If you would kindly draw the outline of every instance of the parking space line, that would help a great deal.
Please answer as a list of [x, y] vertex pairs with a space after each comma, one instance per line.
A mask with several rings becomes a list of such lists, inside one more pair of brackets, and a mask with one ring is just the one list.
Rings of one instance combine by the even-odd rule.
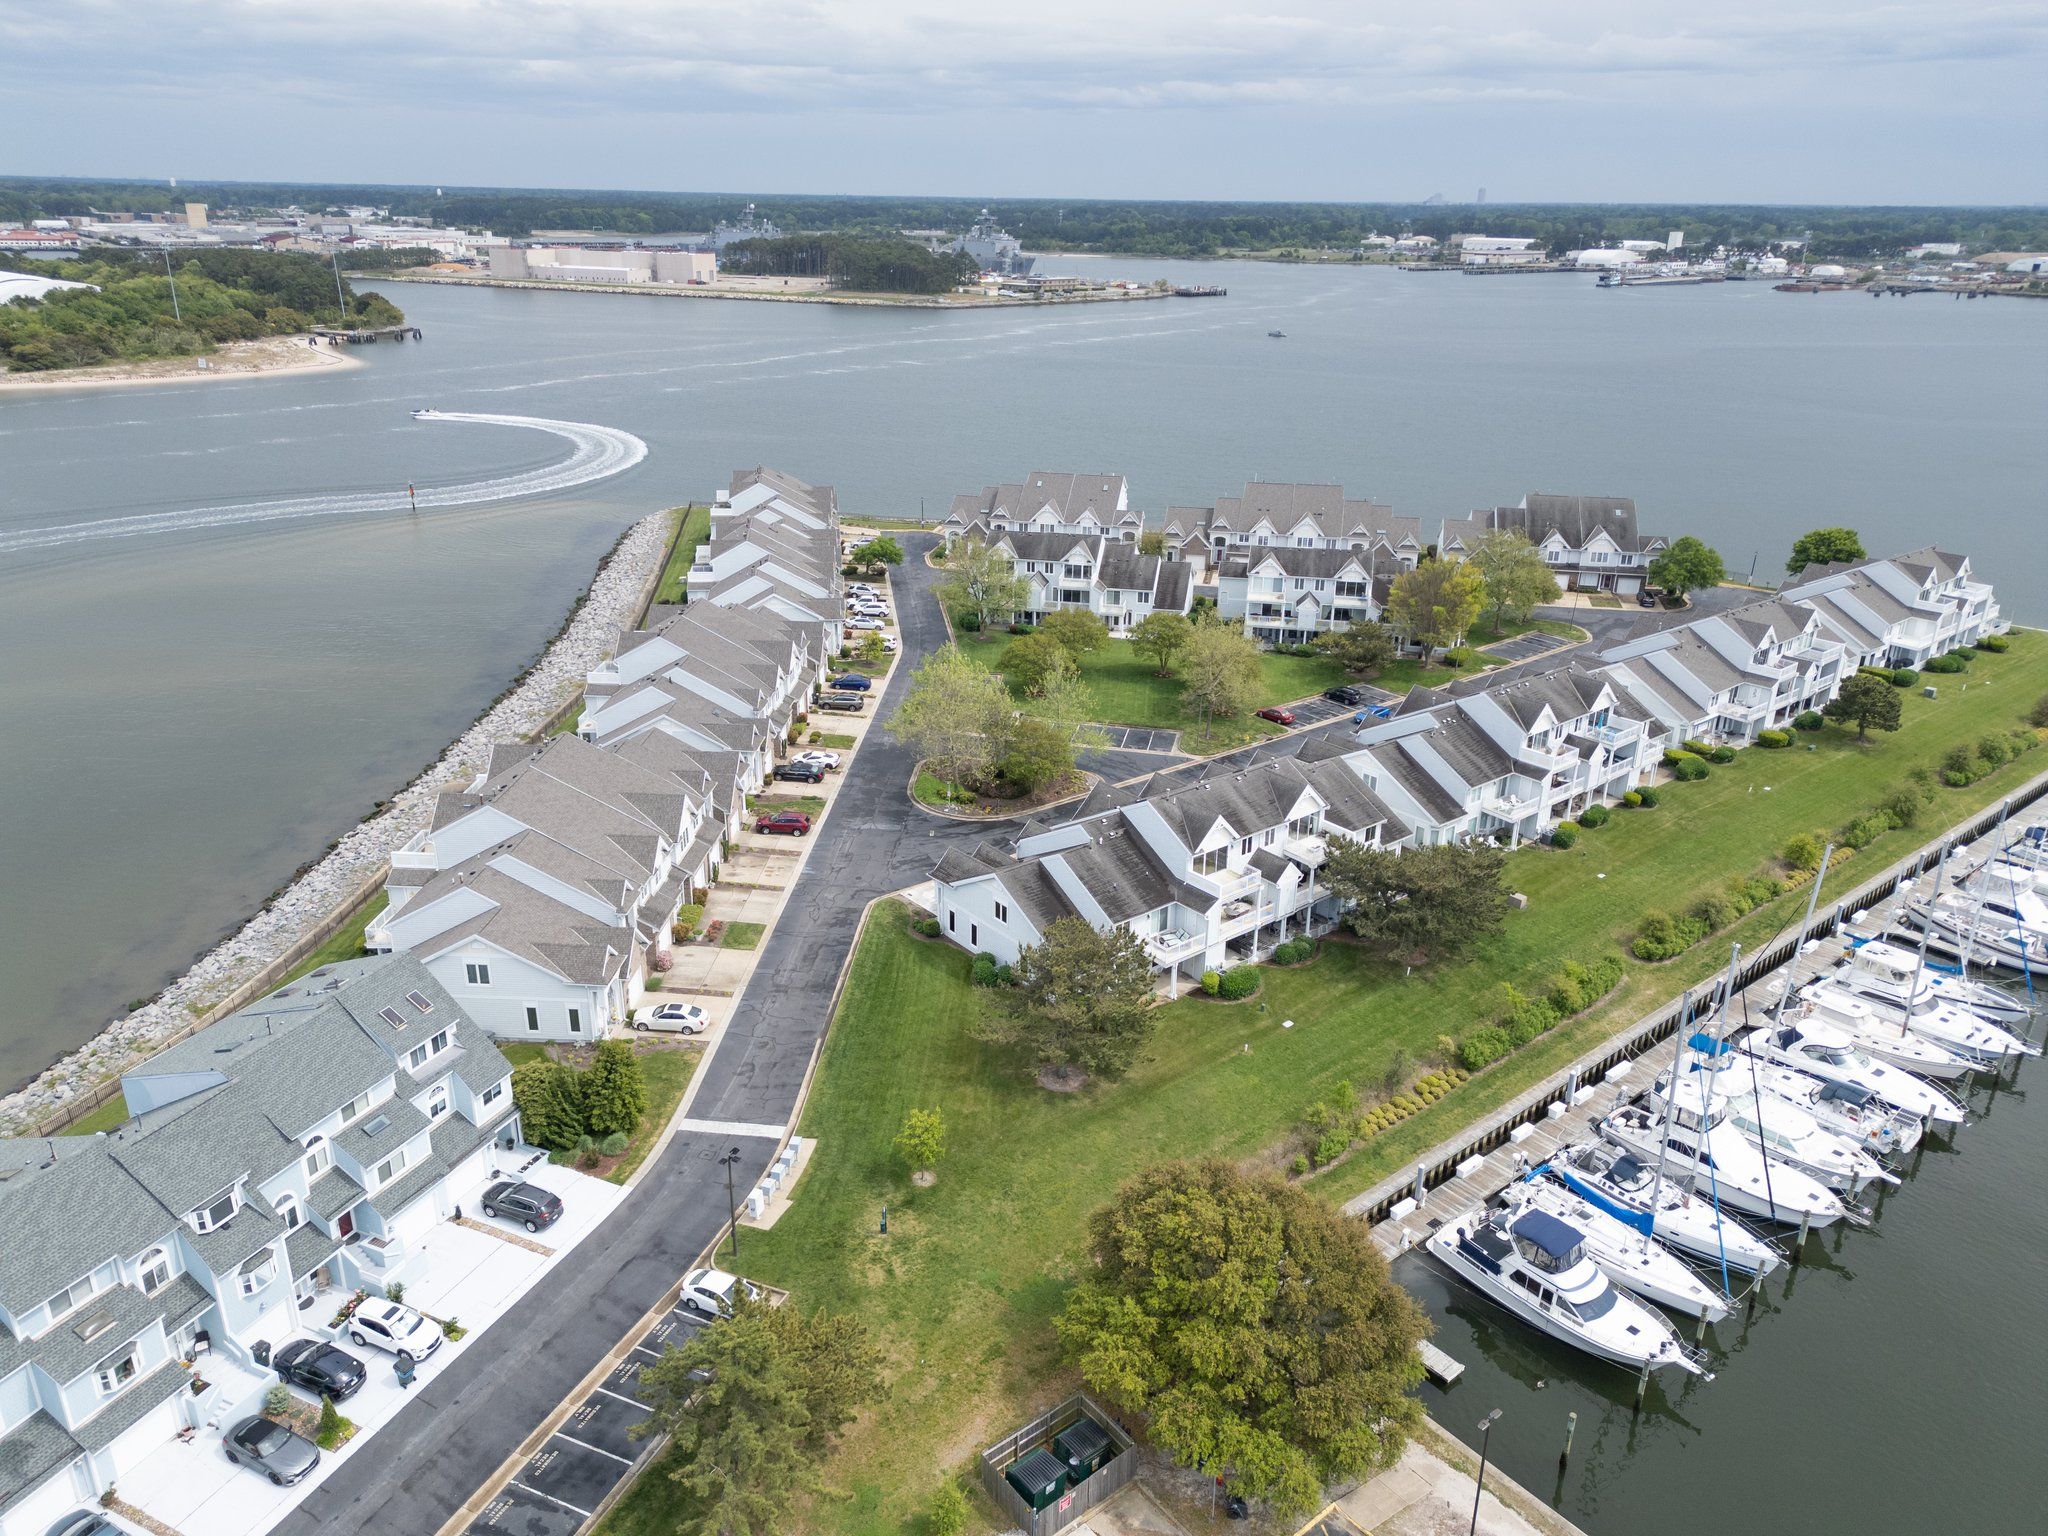
[[594, 1518], [593, 1512], [574, 1505], [525, 1484], [515, 1478], [509, 1481], [508, 1486], [518, 1488], [524, 1493], [581, 1516], [586, 1520]]
[[[650, 1405], [627, 1396], [614, 1392], [607, 1388], [599, 1387], [594, 1390], [593, 1395], [601, 1394], [645, 1411], [650, 1410]], [[572, 1438], [565, 1435], [562, 1438]]]
[[786, 1126], [685, 1118], [675, 1123], [677, 1130], [780, 1140], [786, 1132]]
[[[635, 1464], [631, 1459], [619, 1456], [614, 1453], [583, 1441], [558, 1429], [555, 1437], [631, 1468]], [[634, 1405], [643, 1407], [646, 1405]]]

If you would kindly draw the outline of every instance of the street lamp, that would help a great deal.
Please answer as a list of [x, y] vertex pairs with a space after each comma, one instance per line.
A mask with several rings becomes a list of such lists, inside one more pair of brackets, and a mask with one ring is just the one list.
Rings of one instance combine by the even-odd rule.
[[741, 1157], [741, 1149], [735, 1145], [728, 1153], [718, 1159], [718, 1163], [726, 1169], [728, 1179], [729, 1209], [732, 1256], [737, 1260], [737, 1212], [733, 1170]]
[[1475, 1536], [1486, 1468], [1491, 1427], [1501, 1416], [1501, 1409], [1495, 1408], [1489, 1412], [1477, 1427], [1482, 1435], [1482, 1454], [1470, 1527], [1468, 1536]]

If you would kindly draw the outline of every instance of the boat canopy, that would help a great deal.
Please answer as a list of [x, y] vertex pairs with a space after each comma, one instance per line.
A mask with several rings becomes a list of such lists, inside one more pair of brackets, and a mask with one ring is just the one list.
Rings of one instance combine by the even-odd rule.
[[1870, 1089], [1851, 1083], [1839, 1081], [1831, 1081], [1824, 1086], [1816, 1097], [1820, 1101], [1839, 1101], [1857, 1109], [1871, 1103], [1875, 1096]]
[[1717, 1040], [1702, 1031], [1692, 1036], [1688, 1042], [1688, 1048], [1698, 1054], [1715, 1057], [1731, 1053], [1735, 1048], [1731, 1042]]
[[1584, 1242], [1583, 1234], [1563, 1220], [1539, 1209], [1524, 1212], [1510, 1228], [1515, 1236], [1531, 1245], [1554, 1262], [1554, 1267], [1561, 1267], [1576, 1257]]

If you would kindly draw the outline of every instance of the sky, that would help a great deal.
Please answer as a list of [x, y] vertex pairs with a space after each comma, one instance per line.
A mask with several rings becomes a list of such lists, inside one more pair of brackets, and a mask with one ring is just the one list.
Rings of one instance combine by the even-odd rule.
[[1861, 3], [1821, 0], [1396, 0], [836, 0], [0, 0], [0, 173], [723, 191], [1366, 201], [1488, 197], [1490, 201], [1679, 201], [1957, 204], [2048, 202], [2048, 0]]

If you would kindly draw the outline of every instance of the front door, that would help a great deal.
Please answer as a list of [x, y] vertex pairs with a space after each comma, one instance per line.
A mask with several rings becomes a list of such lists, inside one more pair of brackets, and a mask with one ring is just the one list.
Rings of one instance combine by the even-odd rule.
[[335, 1235], [340, 1240], [345, 1241], [354, 1235], [355, 1231], [352, 1209], [341, 1214], [335, 1224]]

